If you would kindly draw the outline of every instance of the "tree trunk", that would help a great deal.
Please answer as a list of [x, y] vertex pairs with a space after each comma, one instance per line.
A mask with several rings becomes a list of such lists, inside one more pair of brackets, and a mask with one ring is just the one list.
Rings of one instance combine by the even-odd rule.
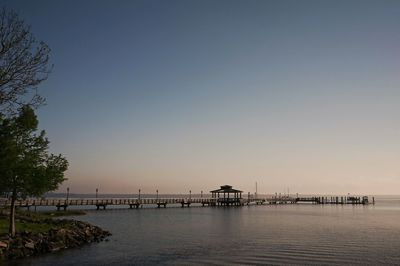
[[13, 191], [11, 199], [10, 213], [9, 222], [10, 220], [9, 229], [9, 233], [12, 237], [15, 236], [15, 206], [16, 198], [17, 196], [16, 191]]

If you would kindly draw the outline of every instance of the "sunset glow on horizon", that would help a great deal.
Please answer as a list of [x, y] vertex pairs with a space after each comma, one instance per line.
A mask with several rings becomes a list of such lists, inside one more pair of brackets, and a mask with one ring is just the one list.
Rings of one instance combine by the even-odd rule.
[[15, 9], [31, 27], [36, 37], [46, 42], [52, 50], [53, 73], [40, 89], [48, 104], [38, 110], [39, 126], [47, 131], [52, 152], [64, 154], [70, 163], [66, 181], [58, 190], [63, 193], [68, 186], [72, 193], [93, 193], [97, 187], [103, 193], [135, 193], [140, 189], [145, 193], [186, 193], [190, 190], [194, 193], [207, 192], [225, 184], [254, 194], [256, 181], [259, 193], [287, 192], [308, 194], [398, 194], [400, 183], [400, 34], [400, 1], [119, 1], [118, 6], [109, 1], [6, 1], [6, 6]]

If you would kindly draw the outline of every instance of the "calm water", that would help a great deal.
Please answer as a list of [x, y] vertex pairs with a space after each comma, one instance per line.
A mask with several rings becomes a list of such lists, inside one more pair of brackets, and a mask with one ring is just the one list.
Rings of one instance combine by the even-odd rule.
[[109, 241], [85, 246], [81, 249], [67, 250], [60, 253], [18, 261], [15, 265], [176, 265], [259, 265], [316, 264], [389, 265], [400, 264], [400, 197], [377, 198], [376, 206], [284, 205], [253, 206], [226, 208], [199, 207], [189, 208], [144, 209], [118, 209], [102, 211], [89, 211], [87, 215], [77, 218], [100, 226], [112, 232]]

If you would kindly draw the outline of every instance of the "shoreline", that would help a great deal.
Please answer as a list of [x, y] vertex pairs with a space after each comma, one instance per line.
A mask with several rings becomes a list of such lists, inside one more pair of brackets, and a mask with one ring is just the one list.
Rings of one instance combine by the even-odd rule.
[[[0, 262], [4, 261], [36, 256], [43, 254], [52, 253], [67, 249], [79, 247], [91, 243], [98, 243], [106, 239], [111, 233], [99, 227], [86, 222], [73, 219], [52, 219], [58, 217], [76, 215], [84, 215], [84, 211], [67, 211], [65, 212], [47, 212], [41, 213], [19, 212], [17, 218], [18, 222], [17, 226], [18, 230], [15, 236], [11, 237], [3, 231], [0, 235]], [[3, 216], [1, 218], [2, 225], [9, 220]]]

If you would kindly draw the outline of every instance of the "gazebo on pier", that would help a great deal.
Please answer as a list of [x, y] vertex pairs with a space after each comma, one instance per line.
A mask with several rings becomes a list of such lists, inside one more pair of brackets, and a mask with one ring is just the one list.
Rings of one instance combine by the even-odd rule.
[[220, 189], [217, 189], [209, 192], [212, 194], [212, 198], [216, 200], [216, 204], [220, 206], [237, 206], [241, 205], [240, 199], [241, 201], [242, 197], [242, 191], [234, 189], [229, 185], [225, 185], [220, 187]]

